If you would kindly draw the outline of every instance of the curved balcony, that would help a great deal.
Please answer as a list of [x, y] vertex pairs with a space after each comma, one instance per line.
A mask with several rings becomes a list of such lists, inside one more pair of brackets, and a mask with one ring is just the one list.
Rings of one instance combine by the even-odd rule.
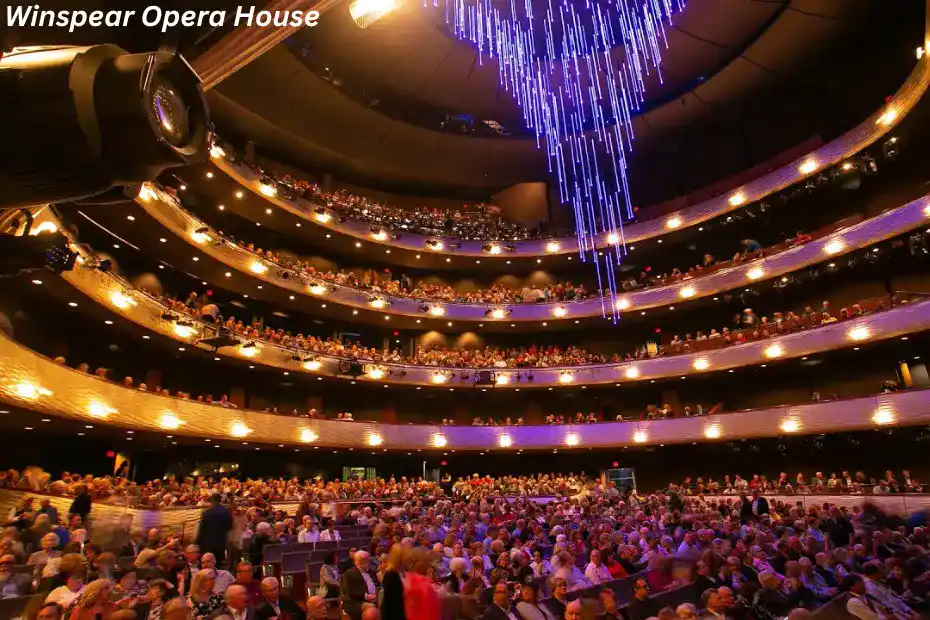
[[384, 424], [303, 419], [245, 410], [234, 410], [128, 388], [58, 365], [2, 335], [0, 339], [0, 356], [5, 360], [0, 372], [0, 401], [40, 414], [130, 429], [255, 444], [277, 444], [281, 446], [376, 448], [384, 450], [437, 449], [518, 451], [526, 449], [593, 448], [727, 440], [872, 429], [894, 425], [910, 426], [930, 424], [930, 390], [900, 392], [839, 401], [767, 408], [702, 417], [631, 422], [611, 422], [583, 425], [491, 427]]
[[784, 248], [769, 256], [728, 266], [676, 283], [622, 293], [614, 300], [599, 297], [569, 302], [501, 305], [450, 303], [433, 300], [390, 296], [313, 279], [264, 259], [238, 245], [220, 239], [201, 221], [178, 205], [170, 195], [147, 186], [136, 200], [152, 218], [213, 259], [256, 280], [308, 298], [391, 315], [431, 320], [510, 324], [535, 322], [572, 321], [611, 314], [609, 304], [614, 303], [621, 313], [646, 310], [710, 296], [774, 278], [872, 245], [925, 225], [930, 221], [930, 194], [856, 224], [844, 227], [801, 245]]
[[[930, 58], [923, 53], [905, 83], [873, 114], [857, 126], [825, 145], [792, 162], [719, 196], [656, 218], [623, 226], [622, 239], [628, 244], [655, 238], [667, 233], [697, 225], [753, 203], [837, 164], [872, 144], [887, 134], [909, 113], [930, 86]], [[577, 253], [579, 249], [577, 237], [568, 237], [522, 241], [500, 241], [496, 252], [487, 247], [488, 241], [449, 239], [439, 249], [434, 243], [438, 237], [402, 231], [401, 239], [393, 239], [390, 234], [373, 235], [371, 222], [337, 217], [338, 211], [326, 211], [327, 205], [301, 199], [285, 200], [253, 170], [246, 166], [229, 162], [221, 149], [213, 149], [213, 160], [216, 166], [239, 184], [280, 208], [317, 226], [356, 238], [403, 250], [467, 257], [512, 258]], [[605, 249], [619, 244], [620, 230], [601, 233], [596, 239], [596, 246]], [[928, 11], [926, 38], [930, 40], [930, 11]], [[505, 245], [513, 247], [512, 251], [500, 249]]]
[[[616, 384], [725, 371], [739, 367], [772, 363], [904, 336], [924, 331], [930, 323], [930, 299], [806, 330], [720, 348], [618, 363], [540, 368], [463, 368], [387, 363], [374, 360], [356, 360], [230, 335], [237, 343], [217, 349], [216, 355], [310, 375], [371, 383], [422, 386], [454, 390], [485, 386], [497, 389], [533, 388], [557, 389], [580, 385]], [[215, 327], [207, 325], [193, 317], [180, 315], [150, 296], [134, 290], [125, 282], [110, 274], [80, 266], [62, 275], [64, 279], [88, 297], [118, 313], [122, 317], [153, 332], [172, 338], [185, 345], [213, 351], [212, 347], [197, 342], [202, 338], [216, 335]], [[352, 361], [361, 365], [353, 371], [349, 366]], [[707, 347], [713, 346], [715, 341], [703, 341]], [[483, 370], [488, 376], [479, 377]]]

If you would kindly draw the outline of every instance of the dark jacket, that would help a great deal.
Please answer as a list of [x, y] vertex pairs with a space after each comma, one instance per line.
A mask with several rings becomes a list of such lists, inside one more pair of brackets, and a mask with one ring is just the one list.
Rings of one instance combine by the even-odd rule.
[[[495, 604], [490, 604], [481, 617], [481, 620], [510, 620], [509, 614]], [[522, 616], [517, 611], [515, 607], [511, 606], [510, 611], [518, 620], [522, 620]]]
[[361, 573], [358, 568], [354, 566], [344, 573], [340, 579], [340, 586], [343, 598], [343, 611], [353, 620], [361, 620], [363, 603], [367, 602], [365, 597], [368, 593], [367, 585]]
[[216, 557], [218, 563], [222, 562], [227, 546], [228, 536], [233, 526], [233, 515], [227, 507], [220, 505], [215, 505], [203, 511], [197, 537], [197, 543], [204, 553], [213, 553]]
[[269, 620], [276, 617], [282, 620], [304, 620], [306, 614], [291, 598], [279, 594], [278, 601], [279, 613], [268, 602], [263, 600], [255, 609], [257, 620]]
[[633, 597], [627, 605], [624, 611], [628, 620], [645, 620], [651, 617], [657, 616], [660, 608], [658, 604], [653, 599], [649, 598], [643, 600]]
[[74, 498], [69, 510], [69, 514], [74, 515], [79, 515], [85, 523], [91, 511], [92, 501], [90, 496], [86, 492]]
[[395, 570], [391, 570], [384, 573], [382, 580], [382, 593], [381, 608], [380, 608], [382, 620], [406, 620], [404, 604], [404, 595], [403, 582], [399, 574]]

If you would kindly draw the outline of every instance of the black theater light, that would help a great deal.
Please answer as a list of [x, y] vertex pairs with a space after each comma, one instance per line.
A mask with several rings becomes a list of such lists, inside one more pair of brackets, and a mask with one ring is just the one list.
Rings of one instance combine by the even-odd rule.
[[0, 207], [25, 207], [52, 202], [86, 199], [102, 195], [114, 188], [125, 188], [131, 195], [142, 182], [153, 180], [169, 168], [197, 163], [208, 156], [213, 135], [209, 113], [198, 76], [181, 56], [168, 52], [130, 54], [112, 44], [87, 47], [62, 46], [14, 49], [0, 58], [0, 134], [11, 148], [0, 149]]

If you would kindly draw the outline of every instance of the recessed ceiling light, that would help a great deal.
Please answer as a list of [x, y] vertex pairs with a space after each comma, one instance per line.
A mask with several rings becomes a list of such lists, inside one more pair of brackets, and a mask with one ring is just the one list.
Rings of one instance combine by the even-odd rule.
[[78, 304], [75, 302], [69, 302], [69, 307], [77, 307]]
[[110, 320], [106, 320], [105, 323], [107, 325], [112, 325], [113, 323], [114, 322]]

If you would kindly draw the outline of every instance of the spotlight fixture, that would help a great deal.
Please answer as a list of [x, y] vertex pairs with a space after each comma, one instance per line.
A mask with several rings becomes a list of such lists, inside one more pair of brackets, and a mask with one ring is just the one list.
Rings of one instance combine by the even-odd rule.
[[371, 446], [379, 446], [383, 444], [384, 440], [380, 434], [376, 433], [370, 433], [367, 439], [367, 443]]
[[349, 15], [359, 28], [366, 28], [380, 19], [395, 9], [396, 5], [396, 0], [353, 0], [349, 6]]
[[865, 340], [869, 338], [871, 334], [869, 328], [866, 326], [860, 326], [849, 330], [847, 334], [850, 340], [857, 341], [861, 341]]
[[801, 430], [801, 423], [797, 418], [789, 417], [784, 420], [780, 426], [781, 430], [786, 433], [795, 433]]
[[628, 298], [621, 298], [616, 301], [615, 306], [618, 311], [624, 311], [630, 309], [631, 303]]
[[379, 227], [372, 227], [369, 232], [370, 236], [375, 240], [380, 242], [387, 240], [388, 236], [387, 232], [383, 228]]
[[683, 298], [690, 298], [694, 296], [696, 292], [694, 287], [688, 286], [679, 290], [679, 296]]
[[507, 434], [501, 434], [498, 438], [498, 443], [501, 448], [508, 448], [512, 446], [512, 438]]
[[730, 205], [736, 207], [744, 203], [746, 199], [745, 200], [745, 195], [741, 192], [737, 192], [729, 197], [728, 201]]
[[816, 160], [811, 158], [806, 160], [799, 165], [798, 169], [801, 174], [806, 175], [811, 174], [817, 170], [818, 164]]
[[485, 316], [498, 320], [507, 318], [510, 314], [510, 310], [506, 308], [500, 307], [495, 308], [488, 308], [485, 313]]
[[633, 441], [636, 443], [646, 443], [648, 440], [648, 435], [646, 431], [642, 430], [636, 430], [633, 435]]
[[627, 379], [637, 379], [640, 375], [639, 369], [634, 366], [629, 366], [631, 367], [626, 368], [624, 374]]
[[494, 381], [495, 385], [506, 385], [510, 383], [510, 376], [503, 373], [499, 373], [495, 376]]
[[747, 277], [751, 280], [757, 280], [761, 278], [766, 274], [764, 270], [761, 266], [757, 266], [750, 269], [747, 273]]
[[274, 197], [277, 193], [277, 187], [271, 182], [261, 182], [259, 185], [259, 192], [267, 197]]
[[607, 243], [611, 245], [615, 245], [619, 244], [620, 239], [619, 234], [615, 232], [612, 232], [607, 235], [606, 239]]
[[768, 358], [772, 359], [780, 357], [784, 354], [784, 350], [782, 346], [778, 344], [772, 344], [763, 351], [764, 356]]
[[383, 368], [376, 366], [371, 366], [367, 371], [368, 377], [373, 380], [378, 380], [382, 379], [385, 375], [385, 371]]
[[892, 409], [887, 406], [880, 406], [875, 412], [872, 417], [872, 421], [876, 424], [881, 426], [895, 423], [896, 418]]
[[0, 76], [4, 93], [0, 107], [0, 133], [5, 141], [18, 147], [0, 151], [0, 170], [4, 171], [0, 207], [10, 208], [97, 197], [117, 187], [131, 187], [131, 198], [139, 194], [137, 185], [156, 178], [169, 168], [196, 164], [208, 158], [213, 131], [199, 78], [181, 56], [164, 51], [131, 55], [113, 44], [87, 47], [49, 47], [16, 48], [0, 57]]
[[382, 297], [373, 296], [369, 298], [368, 303], [370, 306], [376, 309], [383, 309], [390, 305], [390, 302]]
[[322, 363], [319, 359], [315, 358], [308, 358], [303, 361], [302, 365], [304, 369], [311, 372], [315, 372], [319, 371], [322, 367]]
[[315, 441], [318, 439], [318, 435], [313, 430], [307, 429], [302, 429], [300, 436], [300, 441], [306, 443], [310, 443]]
[[705, 437], [709, 439], [719, 439], [722, 435], [722, 430], [719, 424], [715, 424], [710, 425], [705, 428], [704, 433]]
[[444, 248], [444, 243], [442, 239], [428, 239], [426, 242], [426, 247], [434, 251], [442, 251]]
[[677, 216], [673, 216], [666, 221], [666, 228], [673, 230], [678, 228], [682, 226], [682, 221], [681, 217]]
[[436, 433], [432, 439], [432, 445], [437, 448], [442, 448], [447, 446], [448, 442], [445, 436], [441, 433]]
[[574, 374], [569, 371], [565, 371], [559, 374], [559, 383], [566, 384], [574, 382]]
[[431, 316], [440, 317], [445, 314], [445, 308], [441, 305], [436, 304], [429, 306], [427, 311]]
[[886, 126], [890, 126], [897, 118], [898, 114], [896, 110], [892, 108], [889, 108], [882, 114], [876, 119], [876, 124]]
[[308, 290], [311, 294], [319, 296], [325, 295], [328, 290], [326, 286], [322, 284], [317, 283], [308, 285]]
[[438, 385], [446, 383], [450, 378], [449, 372], [444, 371], [437, 371], [432, 374], [431, 378], [431, 382]]
[[568, 314], [568, 310], [563, 306], [560, 305], [553, 308], [552, 313], [556, 318], [564, 318]]
[[565, 444], [570, 447], [578, 446], [581, 442], [580, 436], [576, 433], [572, 432], [567, 434], [565, 440]]
[[325, 224], [329, 222], [333, 217], [323, 208], [319, 208], [314, 211], [314, 219], [321, 224]]
[[546, 251], [549, 253], [557, 253], [560, 249], [560, 242], [553, 240], [549, 240], [546, 245]]
[[824, 247], [824, 252], [830, 255], [835, 255], [843, 251], [845, 245], [842, 240], [838, 239], [834, 239], [827, 243]]

